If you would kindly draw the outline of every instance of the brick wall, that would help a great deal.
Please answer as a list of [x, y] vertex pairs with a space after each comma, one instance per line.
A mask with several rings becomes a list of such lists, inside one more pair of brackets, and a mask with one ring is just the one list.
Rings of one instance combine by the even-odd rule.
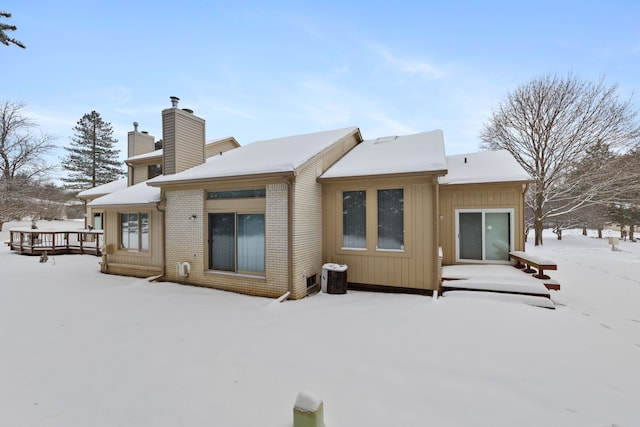
[[168, 280], [180, 282], [184, 280], [176, 275], [176, 262], [188, 261], [191, 265], [191, 273], [204, 270], [203, 225], [204, 218], [203, 214], [204, 194], [203, 190], [183, 190], [179, 191], [166, 191], [165, 227], [167, 247], [165, 252], [166, 274]]
[[322, 262], [322, 187], [315, 179], [321, 172], [321, 158], [319, 160], [305, 167], [298, 175], [295, 183], [293, 197], [294, 201], [292, 251], [293, 255], [293, 298], [300, 298], [305, 296], [307, 292], [306, 278], [316, 275], [319, 284]]
[[285, 183], [267, 185], [266, 190], [266, 210], [265, 214], [266, 222], [265, 238], [266, 242], [266, 273], [267, 279], [265, 285], [269, 294], [275, 293], [279, 296], [288, 291], [289, 271], [288, 244], [288, 185]]
[[[287, 248], [288, 244], [288, 194], [287, 183], [267, 185], [266, 190], [265, 234], [266, 242], [266, 272], [264, 276], [258, 276], [208, 271], [207, 244], [208, 213], [204, 209], [205, 190], [166, 191], [166, 220], [166, 280], [238, 292], [253, 295], [271, 297], [279, 297], [288, 290], [289, 264]], [[188, 278], [177, 276], [176, 263], [187, 261], [191, 264], [191, 272]], [[197, 215], [194, 220], [191, 215]]]

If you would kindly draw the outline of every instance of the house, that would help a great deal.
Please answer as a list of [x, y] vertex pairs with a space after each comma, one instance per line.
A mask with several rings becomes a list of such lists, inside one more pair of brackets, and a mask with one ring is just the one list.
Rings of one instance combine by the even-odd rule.
[[348, 282], [352, 284], [424, 290], [438, 289], [438, 224], [436, 220], [438, 213], [438, 178], [446, 174], [447, 168], [442, 130], [411, 135], [386, 137], [363, 141], [318, 178], [323, 186], [323, 259], [348, 265]]
[[150, 180], [147, 184], [160, 189], [166, 202], [165, 213], [166, 227], [165, 278], [169, 280], [270, 297], [278, 297], [288, 292], [293, 299], [307, 296], [307, 288], [319, 282], [322, 263], [322, 191], [316, 178], [363, 139], [357, 127], [349, 127], [335, 130], [254, 142], [210, 159], [206, 163], [181, 173], [164, 175]]
[[532, 180], [530, 176], [507, 150], [498, 150], [452, 156], [447, 156], [447, 174], [439, 179], [440, 198], [439, 209], [440, 245], [443, 251], [443, 264], [448, 265], [466, 263], [494, 263], [509, 262], [508, 252], [513, 250], [524, 251], [525, 243], [525, 193]]
[[[128, 157], [125, 161], [128, 167], [128, 176], [111, 187], [107, 184], [80, 193], [79, 197], [87, 202], [87, 217], [92, 218], [94, 228], [103, 229], [105, 246], [100, 270], [106, 273], [145, 277], [162, 275], [165, 263], [165, 228], [164, 203], [159, 189], [147, 185], [148, 180], [164, 173], [177, 173], [203, 163], [208, 156], [217, 156], [240, 146], [232, 136], [205, 143], [205, 122], [190, 110], [177, 108], [178, 98], [172, 98], [173, 107], [163, 111], [163, 149], [154, 150], [155, 138], [147, 133], [138, 131], [138, 124], [134, 122], [134, 130], [128, 133]], [[107, 192], [99, 197], [93, 196]]]
[[84, 214], [85, 218], [85, 228], [89, 227], [98, 230], [103, 230], [103, 220], [101, 212], [96, 212], [95, 214], [91, 214], [90, 210], [87, 205], [87, 204], [96, 199], [101, 197], [127, 188], [128, 177], [126, 177], [104, 184], [100, 185], [84, 191], [80, 192], [77, 196], [83, 203]]
[[524, 193], [531, 179], [508, 152], [488, 152], [446, 157], [443, 134], [441, 130], [364, 140], [357, 126], [259, 141], [239, 147], [233, 138], [224, 138], [204, 145], [204, 121], [188, 110], [177, 108], [177, 99], [172, 99], [172, 107], [162, 111], [164, 151], [152, 151], [152, 137], [135, 129], [129, 133], [128, 187], [88, 201], [89, 217], [102, 216], [106, 248], [101, 265], [103, 272], [147, 277], [268, 297], [302, 298], [318, 284], [324, 262], [347, 264], [349, 287], [428, 293], [440, 288], [442, 263], [508, 263], [508, 250], [524, 250]]

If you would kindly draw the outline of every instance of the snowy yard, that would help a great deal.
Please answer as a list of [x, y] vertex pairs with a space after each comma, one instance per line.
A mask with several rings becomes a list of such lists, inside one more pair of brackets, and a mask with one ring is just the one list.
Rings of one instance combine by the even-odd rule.
[[[555, 260], [559, 268], [550, 275], [563, 285], [559, 296], [565, 305], [552, 310], [482, 298], [439, 298], [349, 291], [347, 295], [319, 294], [302, 300], [282, 302], [213, 290], [99, 274], [97, 257], [86, 255], [61, 255], [41, 265], [38, 258], [12, 254], [5, 244], [0, 249], [0, 426], [292, 426], [292, 407], [299, 391], [307, 389], [323, 399], [326, 426], [492, 426], [637, 426], [640, 419], [640, 243], [620, 242], [618, 251], [612, 252], [606, 241], [567, 232], [562, 242], [549, 235], [543, 248], [527, 247], [529, 252]], [[0, 242], [8, 240], [9, 223], [4, 225]]]

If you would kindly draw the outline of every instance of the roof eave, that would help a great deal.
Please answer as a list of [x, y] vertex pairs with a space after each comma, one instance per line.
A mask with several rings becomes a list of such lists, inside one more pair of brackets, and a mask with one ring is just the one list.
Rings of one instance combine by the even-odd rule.
[[93, 209], [108, 208], [128, 208], [132, 206], [143, 206], [156, 205], [161, 202], [159, 201], [138, 202], [134, 203], [123, 203], [105, 204], [93, 205], [89, 204], [88, 206]]
[[449, 186], [472, 185], [496, 184], [530, 184], [535, 182], [535, 180], [531, 179], [529, 180], [507, 180], [485, 181], [475, 181], [459, 182], [449, 183], [445, 182], [439, 184], [442, 186]]
[[397, 178], [405, 178], [426, 177], [443, 176], [447, 174], [447, 169], [441, 170], [426, 171], [414, 172], [386, 173], [363, 175], [344, 176], [336, 177], [318, 177], [317, 181], [321, 183], [326, 182], [335, 182], [355, 180], [380, 179]]
[[177, 186], [192, 185], [215, 182], [223, 182], [240, 180], [255, 179], [281, 178], [285, 179], [296, 176], [296, 171], [280, 171], [278, 172], [259, 173], [253, 174], [237, 175], [213, 177], [186, 179], [168, 181], [148, 182], [147, 185], [154, 187], [164, 187]]

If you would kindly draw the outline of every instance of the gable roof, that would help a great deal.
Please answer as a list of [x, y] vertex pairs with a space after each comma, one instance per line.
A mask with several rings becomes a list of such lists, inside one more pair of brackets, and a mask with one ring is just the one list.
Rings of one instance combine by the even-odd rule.
[[120, 190], [126, 188], [128, 180], [126, 177], [117, 180], [88, 189], [78, 193], [77, 197], [84, 200], [94, 198]]
[[179, 183], [247, 176], [277, 174], [281, 173], [292, 174], [300, 167], [315, 156], [344, 138], [357, 134], [359, 138], [360, 133], [358, 127], [348, 127], [339, 129], [291, 136], [254, 142], [209, 158], [203, 164], [177, 174], [158, 176], [147, 182], [149, 185], [156, 186], [173, 183]]
[[439, 183], [445, 185], [483, 183], [512, 182], [532, 182], [531, 177], [508, 151], [504, 150], [498, 150], [494, 151], [487, 151], [475, 153], [447, 156], [447, 165], [448, 171], [447, 175], [439, 178]]
[[432, 173], [445, 174], [447, 166], [445, 158], [443, 133], [440, 129], [411, 135], [397, 136], [392, 136], [374, 139], [364, 141], [353, 149], [339, 160], [321, 175], [320, 179], [333, 179], [363, 177], [397, 174]]
[[160, 189], [147, 186], [145, 181], [143, 182], [100, 197], [88, 203], [89, 207], [107, 206], [140, 205], [155, 203], [159, 202], [161, 199]]

